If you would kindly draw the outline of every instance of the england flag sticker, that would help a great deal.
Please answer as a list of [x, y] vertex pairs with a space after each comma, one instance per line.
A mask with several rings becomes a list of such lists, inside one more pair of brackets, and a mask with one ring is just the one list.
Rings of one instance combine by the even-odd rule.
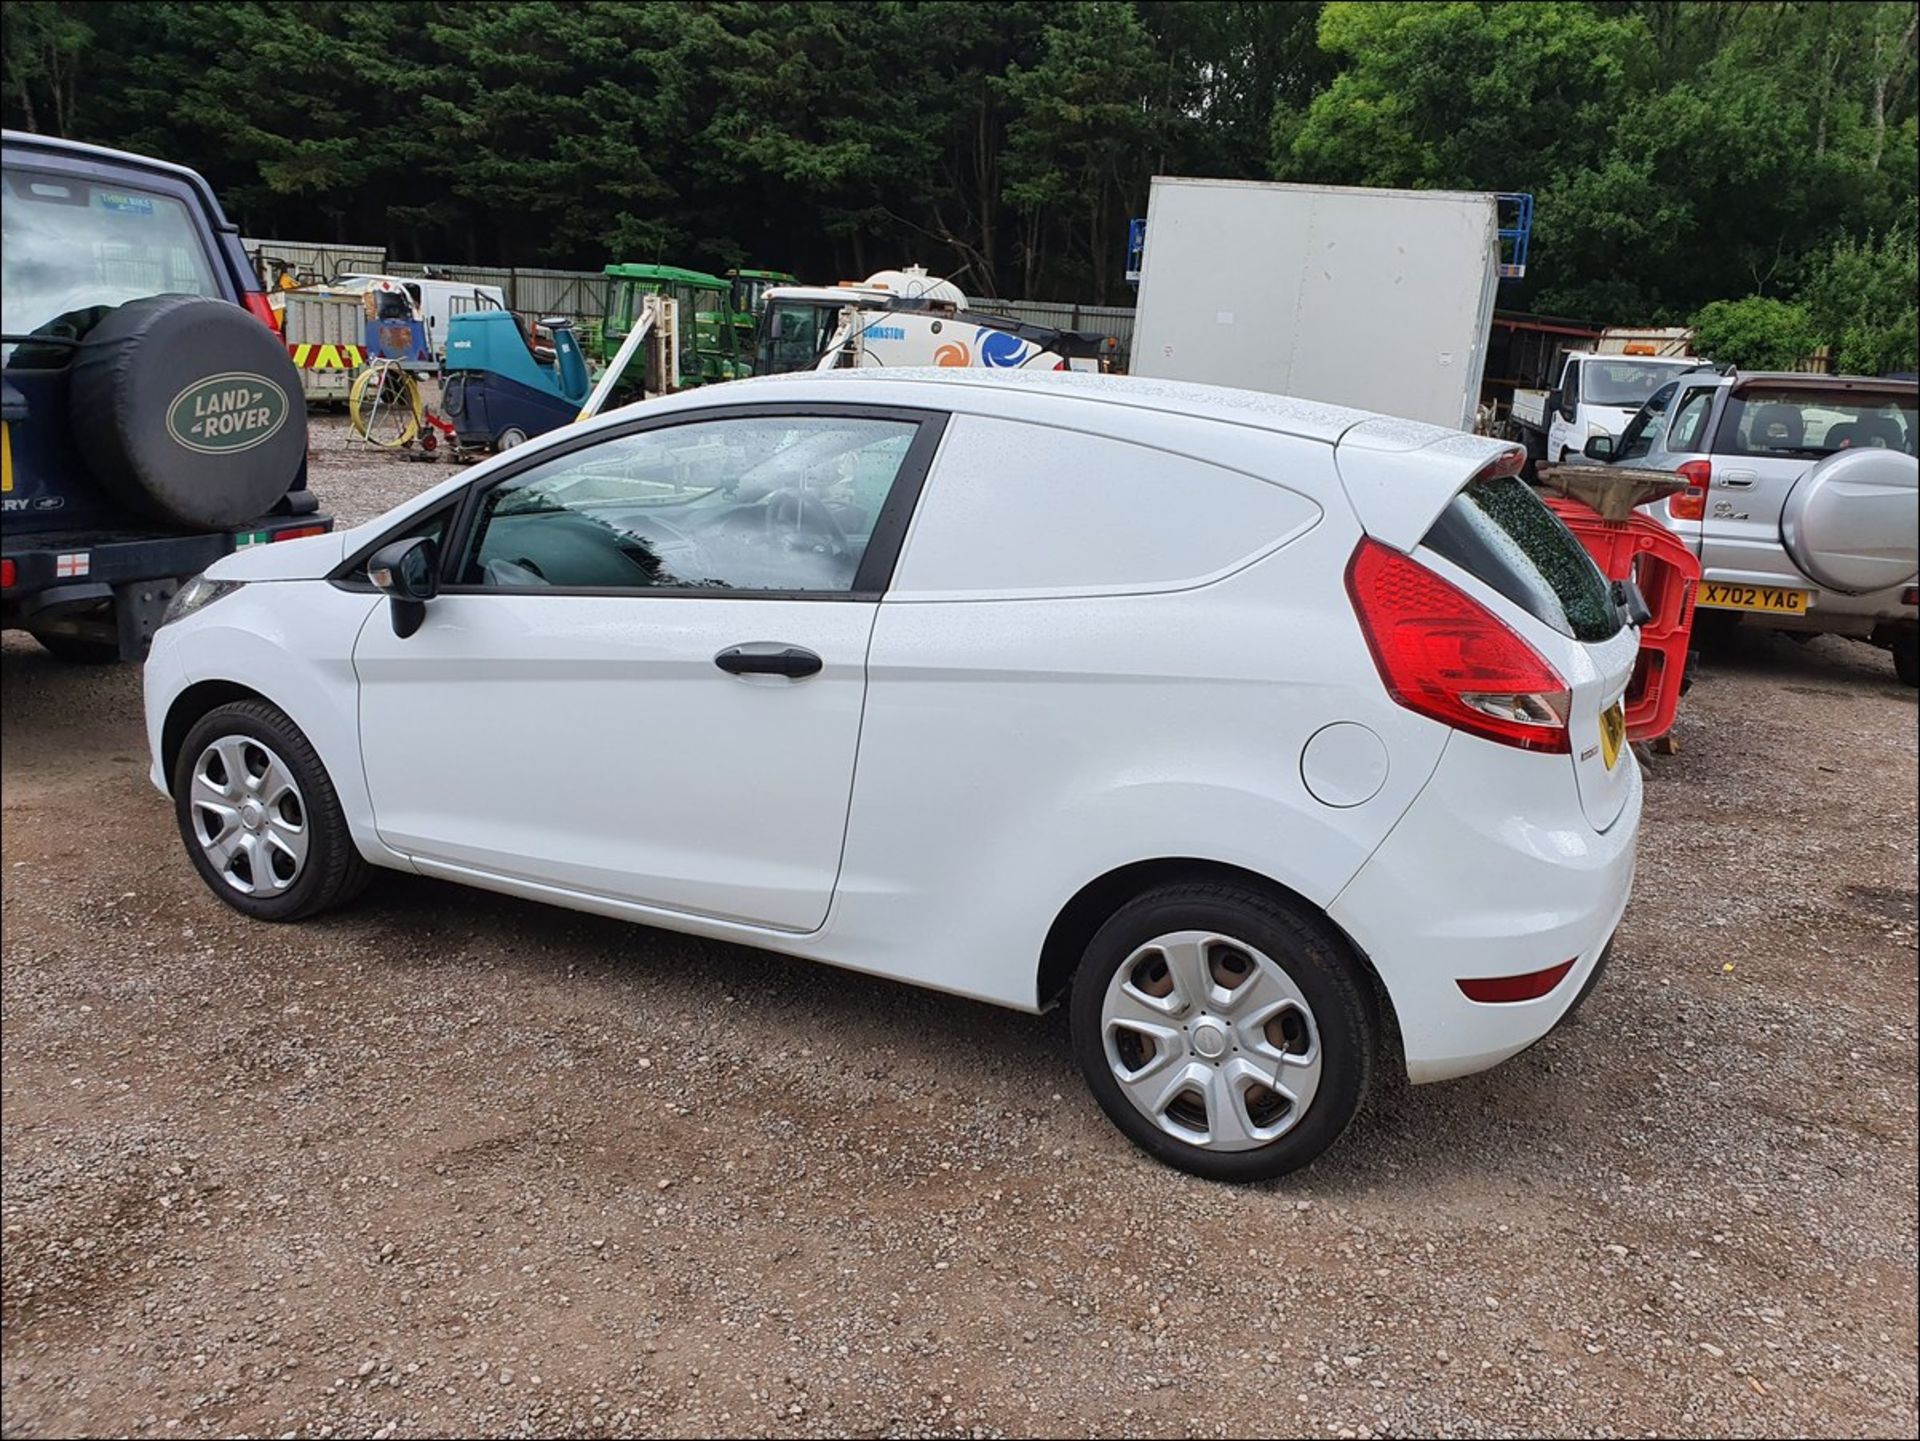
[[85, 552], [58, 554], [55, 563], [55, 577], [68, 578], [84, 576], [90, 572], [90, 552]]

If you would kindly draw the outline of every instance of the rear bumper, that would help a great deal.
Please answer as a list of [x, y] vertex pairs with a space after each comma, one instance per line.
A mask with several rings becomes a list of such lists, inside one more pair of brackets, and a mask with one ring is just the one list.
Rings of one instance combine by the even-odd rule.
[[57, 604], [74, 604], [91, 588], [93, 599], [101, 599], [115, 585], [194, 576], [237, 548], [241, 542], [264, 543], [283, 530], [332, 529], [332, 516], [315, 512], [262, 518], [231, 531], [146, 536], [104, 535], [84, 531], [7, 535], [0, 538], [0, 554], [13, 565], [14, 579], [1, 596], [11, 625], [16, 608], [23, 615]]
[[123, 659], [138, 658], [149, 642], [179, 581], [203, 571], [244, 543], [266, 544], [283, 531], [333, 527], [330, 515], [312, 513], [260, 519], [236, 531], [147, 536], [104, 536], [84, 531], [0, 536], [0, 554], [7, 561], [7, 583], [0, 593], [0, 626], [68, 634], [77, 638], [117, 643]]
[[1881, 627], [1915, 624], [1920, 609], [1902, 600], [1912, 581], [1877, 591], [1854, 595], [1826, 590], [1793, 568], [1781, 555], [1782, 569], [1737, 569], [1725, 566], [1710, 566], [1703, 569], [1702, 581], [1744, 585], [1780, 587], [1811, 592], [1810, 603], [1802, 616], [1701, 607], [1699, 613], [1734, 617], [1742, 624], [1787, 631], [1866, 638]]
[[[1626, 750], [1620, 763], [1637, 767], [1625, 807], [1605, 832], [1595, 832], [1582, 812], [1570, 763], [1565, 756], [1530, 755], [1458, 735], [1451, 738], [1432, 779], [1393, 831], [1330, 907], [1330, 915], [1371, 959], [1396, 1012], [1411, 1081], [1439, 1081], [1491, 1068], [1539, 1040], [1562, 1019], [1594, 975], [1625, 910], [1632, 886], [1642, 794], [1637, 764]], [[1573, 967], [1548, 994], [1525, 1002], [1476, 1003], [1465, 998], [1458, 981], [1532, 973], [1571, 959]]]
[[233, 549], [233, 536], [225, 532], [94, 541], [85, 535], [9, 537], [0, 543], [0, 552], [15, 565], [15, 582], [3, 592], [11, 625], [16, 608], [22, 616], [55, 606], [72, 604], [91, 593], [94, 599], [104, 598], [114, 585], [197, 574]]

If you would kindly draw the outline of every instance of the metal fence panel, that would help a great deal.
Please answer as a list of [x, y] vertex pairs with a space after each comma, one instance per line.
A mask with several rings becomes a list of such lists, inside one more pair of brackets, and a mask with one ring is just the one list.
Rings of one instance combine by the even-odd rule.
[[515, 309], [536, 314], [566, 315], [583, 320], [599, 319], [605, 312], [607, 278], [600, 272], [543, 269], [520, 269], [514, 272]]
[[536, 319], [558, 314], [582, 321], [598, 320], [605, 313], [606, 278], [602, 272], [516, 267], [502, 268], [395, 261], [388, 265], [386, 273], [402, 277], [416, 277], [428, 274], [462, 283], [498, 286], [507, 297], [507, 307], [520, 316]]
[[294, 270], [326, 280], [344, 272], [382, 273], [385, 262], [385, 248], [375, 246], [243, 238], [242, 244], [263, 284], [273, 287], [278, 278], [273, 261], [281, 261]]

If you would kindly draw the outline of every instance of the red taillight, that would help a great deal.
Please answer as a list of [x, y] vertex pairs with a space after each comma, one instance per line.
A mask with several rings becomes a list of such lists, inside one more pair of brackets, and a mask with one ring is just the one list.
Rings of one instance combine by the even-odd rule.
[[1913, 606], [1920, 605], [1920, 587], [1909, 586], [1902, 592], [1901, 601], [1902, 606]]
[[279, 317], [273, 308], [267, 295], [263, 292], [247, 292], [243, 298], [245, 308], [277, 334], [282, 333]]
[[329, 530], [328, 526], [322, 524], [287, 529], [274, 532], [269, 539], [275, 542], [327, 534]]
[[1567, 721], [1570, 705], [1569, 685], [1529, 644], [1478, 602], [1412, 559], [1373, 540], [1363, 538], [1348, 567], [1346, 581], [1355, 611], [1383, 682], [1397, 703], [1462, 731], [1528, 750], [1563, 753], [1570, 750]]
[[10, 589], [15, 585], [17, 578], [16, 563], [10, 559], [0, 560], [0, 589]]
[[1688, 482], [1688, 490], [1669, 498], [1669, 513], [1675, 520], [1700, 520], [1704, 518], [1707, 493], [1711, 483], [1711, 462], [1703, 459], [1684, 462], [1677, 469], [1677, 474]]
[[1479, 979], [1459, 979], [1456, 983], [1469, 1000], [1486, 1003], [1516, 1002], [1537, 999], [1551, 992], [1565, 977], [1576, 963], [1574, 958], [1542, 970], [1520, 975]]

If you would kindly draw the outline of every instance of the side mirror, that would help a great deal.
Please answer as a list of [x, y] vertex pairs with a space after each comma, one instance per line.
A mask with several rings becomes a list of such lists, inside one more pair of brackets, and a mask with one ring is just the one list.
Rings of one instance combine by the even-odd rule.
[[1583, 447], [1583, 454], [1590, 459], [1608, 463], [1614, 459], [1615, 449], [1615, 437], [1602, 434], [1588, 437]]
[[784, 324], [784, 313], [776, 308], [769, 316], [769, 335], [771, 339], [776, 340], [783, 338]]
[[370, 582], [390, 599], [390, 621], [396, 636], [404, 639], [416, 632], [424, 621], [426, 603], [438, 593], [438, 543], [431, 537], [415, 537], [395, 541], [377, 551], [368, 561], [367, 570]]
[[1563, 420], [1572, 421], [1576, 417], [1577, 402], [1564, 392], [1556, 392], [1552, 398], [1556, 409]]

